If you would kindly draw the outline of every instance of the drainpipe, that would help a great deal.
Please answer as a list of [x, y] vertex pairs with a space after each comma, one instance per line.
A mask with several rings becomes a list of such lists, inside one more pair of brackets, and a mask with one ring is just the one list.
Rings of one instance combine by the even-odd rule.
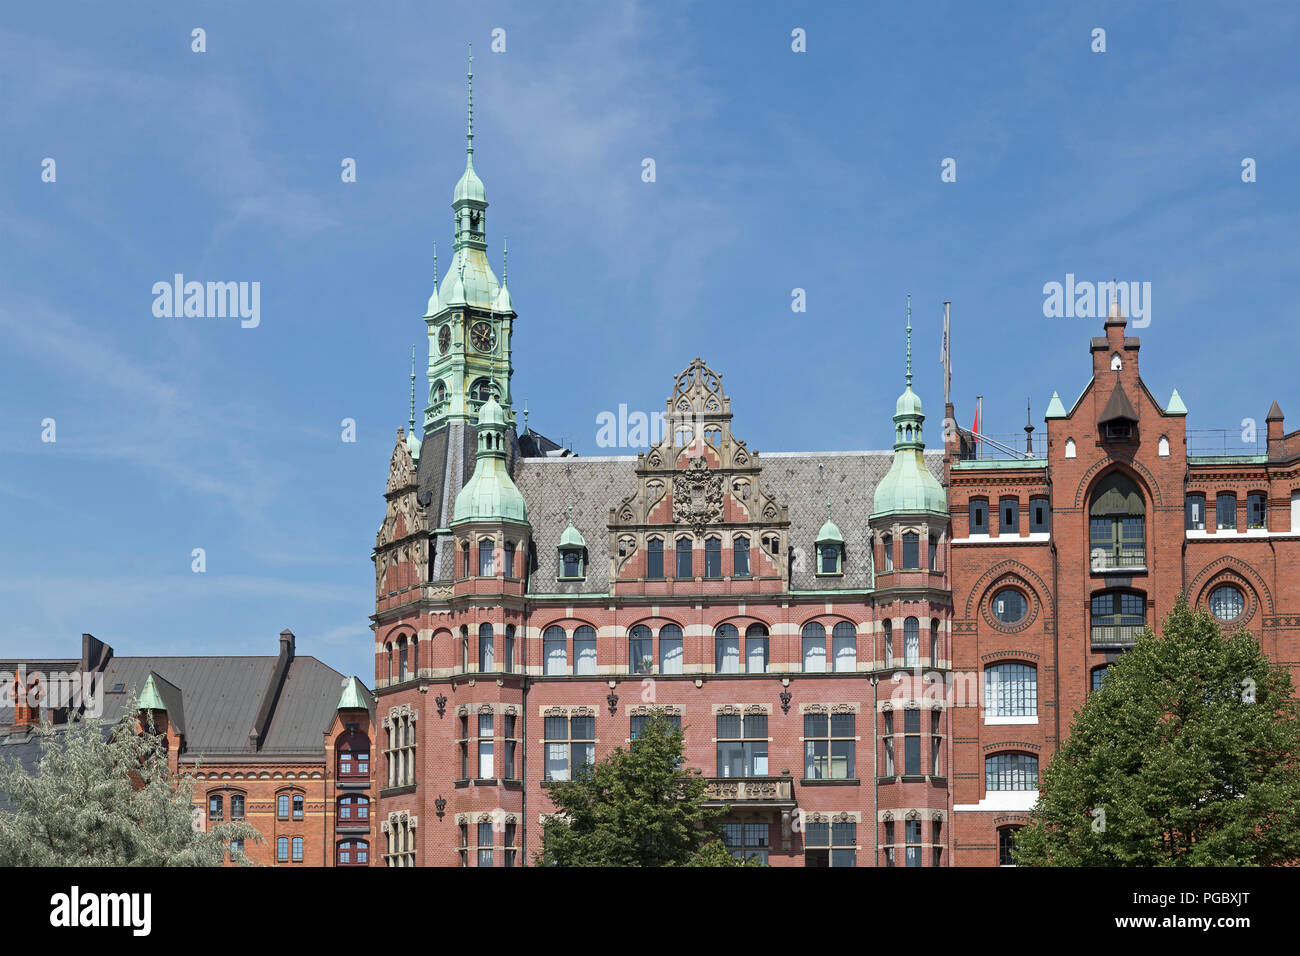
[[[524, 676], [521, 683], [521, 710], [520, 771], [522, 786], [520, 833], [521, 866], [527, 866], [528, 855], [527, 830], [527, 795], [528, 791], [527, 774], [527, 752], [528, 744], [527, 725], [528, 709], [527, 702], [530, 683], [526, 671], [526, 652], [524, 656]], [[527, 646], [525, 629], [525, 647]]]
[[[878, 748], [879, 734], [877, 725], [878, 715], [878, 685], [879, 677], [876, 673], [870, 677], [873, 693], [872, 720], [872, 829], [873, 836], [872, 847], [873, 858], [872, 867], [879, 866], [879, 847], [880, 843], [878, 813], [878, 795], [879, 779]], [[873, 632], [873, 655], [874, 653], [874, 630]]]

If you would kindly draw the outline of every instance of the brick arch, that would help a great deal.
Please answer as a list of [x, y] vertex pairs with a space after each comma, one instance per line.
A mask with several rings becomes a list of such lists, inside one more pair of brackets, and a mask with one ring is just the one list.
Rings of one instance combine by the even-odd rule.
[[972, 618], [973, 606], [982, 606], [986, 597], [993, 586], [1000, 582], [1000, 578], [1011, 574], [1019, 576], [1024, 584], [1034, 591], [1048, 618], [1055, 618], [1054, 603], [1050, 589], [1039, 575], [1021, 562], [1011, 559], [1007, 559], [987, 569], [970, 590], [968, 594], [964, 617], [968, 619]]
[[639, 625], [647, 626], [656, 637], [664, 625], [671, 624], [681, 628], [685, 632], [686, 625], [682, 621], [661, 615], [646, 615], [624, 626], [623, 630], [629, 634], [632, 628]]
[[[1193, 596], [1194, 606], [1199, 605], [1201, 597], [1228, 572], [1236, 574], [1240, 581], [1255, 592], [1256, 600], [1264, 614], [1271, 615], [1274, 610], [1273, 598], [1264, 578], [1248, 563], [1232, 555], [1225, 555], [1212, 562], [1199, 572], [1188, 587], [1188, 594]], [[1236, 626], [1242, 626], [1254, 616], [1248, 613]]]
[[854, 627], [855, 633], [862, 622], [856, 621], [843, 613], [835, 612], [828, 614], [823, 610], [815, 610], [806, 617], [791, 620], [791, 625], [797, 628], [800, 632], [806, 624], [815, 622], [823, 625], [829, 635], [836, 624], [841, 622], [848, 623]]
[[1095, 463], [1082, 475], [1075, 494], [1074, 506], [1076, 510], [1082, 508], [1088, 492], [1108, 471], [1117, 470], [1122, 471], [1135, 481], [1142, 485], [1152, 503], [1153, 510], [1164, 506], [1163, 495], [1159, 483], [1146, 467], [1134, 459], [1126, 458], [1104, 458]]

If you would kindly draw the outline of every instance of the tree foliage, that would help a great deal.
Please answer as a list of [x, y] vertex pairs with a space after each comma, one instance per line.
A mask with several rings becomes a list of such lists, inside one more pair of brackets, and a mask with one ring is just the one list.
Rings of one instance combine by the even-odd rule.
[[1209, 613], [1193, 611], [1180, 595], [1158, 639], [1149, 629], [1108, 669], [1100, 687], [1077, 714], [1067, 740], [1042, 775], [1039, 800], [1028, 824], [1016, 836], [1015, 860], [1021, 865], [1116, 866], [1266, 865], [1300, 861], [1300, 731], [1288, 668], [1271, 664], [1252, 635], [1243, 630], [1225, 636]]
[[543, 848], [535, 860], [540, 865], [583, 866], [740, 866], [720, 839], [720, 825], [728, 809], [704, 807], [707, 783], [698, 770], [682, 768], [683, 733], [655, 711], [629, 749], [619, 748], [596, 765], [577, 769], [572, 780], [549, 784], [549, 794], [558, 811], [545, 824]]
[[[0, 866], [218, 866], [224, 861], [232, 839], [261, 840], [258, 831], [244, 822], [224, 822], [199, 833], [194, 826], [194, 784], [191, 776], [171, 774], [161, 736], [148, 727], [141, 733], [136, 720], [136, 700], [132, 696], [116, 725], [90, 718], [54, 728], [48, 721], [39, 729], [42, 757], [33, 772], [12, 758], [0, 765], [0, 787], [12, 805], [0, 814]], [[235, 859], [246, 862], [241, 852], [234, 850]]]

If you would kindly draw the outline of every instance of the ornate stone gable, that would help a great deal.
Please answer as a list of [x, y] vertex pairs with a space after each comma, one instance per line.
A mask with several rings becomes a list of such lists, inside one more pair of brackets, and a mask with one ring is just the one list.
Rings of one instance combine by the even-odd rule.
[[685, 533], [694, 539], [722, 538], [722, 548], [732, 548], [736, 537], [748, 536], [757, 561], [751, 572], [754, 577], [780, 577], [785, 585], [788, 510], [760, 488], [762, 466], [758, 455], [732, 434], [730, 400], [722, 390], [721, 378], [698, 357], [675, 380], [673, 392], [666, 402], [664, 435], [659, 443], [637, 457], [637, 488], [610, 510], [611, 581], [628, 578], [627, 567], [634, 579], [644, 574], [644, 561], [632, 561], [643, 552], [650, 537], [660, 539], [667, 553]]
[[[377, 598], [400, 588], [420, 583], [428, 564], [429, 530], [427, 513], [417, 500], [418, 487], [416, 469], [405, 440], [404, 429], [399, 427], [386, 487], [386, 513], [376, 538], [375, 554]], [[408, 564], [407, 573], [400, 576], [402, 581], [386, 580], [391, 568], [402, 563]]]

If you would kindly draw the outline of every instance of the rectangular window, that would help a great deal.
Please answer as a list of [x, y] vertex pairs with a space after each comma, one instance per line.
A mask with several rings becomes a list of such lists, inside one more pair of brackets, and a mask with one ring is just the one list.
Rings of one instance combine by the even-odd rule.
[[1038, 789], [1038, 761], [1035, 755], [1022, 753], [1004, 753], [992, 755], [986, 758], [986, 790], [991, 792], [996, 791], [1030, 791]]
[[503, 719], [504, 753], [504, 764], [503, 771], [505, 779], [517, 779], [515, 772], [515, 759], [518, 740], [515, 738], [516, 716], [512, 715], [504, 715]]
[[894, 569], [894, 557], [893, 540], [891, 535], [885, 534], [882, 539], [882, 544], [884, 561], [883, 570], [891, 573]]
[[219, 795], [214, 795], [209, 797], [208, 804], [208, 819], [213, 822], [223, 820], [223, 798]]
[[972, 500], [969, 504], [969, 522], [971, 534], [988, 534], [987, 502], [980, 500]]
[[937, 571], [937, 566], [938, 540], [936, 536], [930, 535], [928, 545], [928, 569], [931, 571]]
[[567, 639], [564, 631], [557, 626], [550, 626], [543, 633], [543, 646], [544, 674], [549, 675], [562, 675], [567, 673]]
[[573, 774], [585, 767], [594, 764], [594, 717], [586, 716], [568, 717], [546, 717], [544, 725], [545, 741], [545, 780], [571, 780]]
[[245, 797], [241, 794], [235, 794], [231, 796], [231, 820], [243, 820], [245, 817]]
[[727, 823], [722, 826], [722, 838], [724, 843], [736, 859], [756, 859], [765, 864], [768, 862], [769, 846], [769, 825], [765, 823]]
[[904, 637], [904, 667], [918, 667], [920, 662], [919, 631], [919, 622], [916, 618], [910, 617], [905, 620]]
[[657, 539], [651, 539], [647, 544], [647, 578], [654, 579], [664, 579], [663, 542]]
[[495, 571], [494, 543], [489, 539], [483, 539], [479, 544], [479, 570], [478, 572], [480, 576], [492, 576]]
[[1000, 502], [999, 513], [1000, 518], [999, 527], [999, 535], [1005, 535], [1018, 534], [1018, 523], [1019, 515], [1018, 508], [1019, 502], [1015, 499], [1004, 499]]
[[1037, 715], [1037, 697], [1036, 668], [1031, 665], [1008, 663], [988, 667], [985, 671], [986, 713], [994, 717], [1033, 717]]
[[286, 794], [280, 794], [277, 798], [277, 818], [281, 820], [285, 820], [289, 819], [289, 796]]
[[738, 577], [746, 577], [750, 576], [749, 560], [750, 556], [749, 538], [737, 537], [734, 543], [734, 567], [733, 576]]
[[1266, 500], [1264, 494], [1252, 493], [1247, 497], [1247, 507], [1248, 529], [1266, 529]]
[[1050, 500], [1045, 497], [1030, 497], [1030, 532], [1035, 533], [1045, 533], [1050, 531]]
[[765, 714], [738, 715], [719, 714], [716, 719], [717, 751], [717, 775], [721, 777], [752, 777], [768, 775], [768, 720]]
[[920, 710], [915, 709], [904, 710], [904, 736], [905, 759], [904, 774], [909, 776], [922, 774], [921, 763]]
[[479, 671], [489, 672], [495, 670], [494, 639], [490, 625], [486, 625], [480, 628], [479, 639]]
[[894, 849], [893, 845], [895, 840], [895, 826], [893, 821], [886, 821], [884, 824], [884, 843], [885, 865], [892, 868], [895, 864]]
[[804, 673], [824, 673], [826, 669], [826, 651], [824, 631], [818, 636], [802, 636], [802, 649], [803, 669]]
[[[630, 717], [629, 740], [634, 741], [640, 736], [650, 718], [648, 715], [634, 715]], [[668, 724], [678, 731], [681, 730], [681, 715], [664, 714], [664, 718]]]
[[515, 845], [517, 823], [506, 822], [504, 832], [504, 854], [503, 865], [508, 868], [515, 866], [515, 856], [517, 849]]
[[941, 735], [942, 719], [941, 712], [937, 710], [931, 710], [931, 775], [937, 777], [942, 776], [942, 747], [943, 739]]
[[494, 775], [493, 746], [493, 714], [480, 714], [478, 718], [478, 767], [477, 774], [479, 779], [492, 779]]
[[1193, 494], [1187, 496], [1185, 500], [1186, 507], [1185, 526], [1186, 530], [1205, 530], [1205, 496], [1201, 494]]
[[718, 578], [722, 577], [721, 540], [717, 538], [707, 538], [705, 544], [705, 578]]
[[1231, 493], [1221, 493], [1216, 497], [1217, 527], [1221, 530], [1236, 530], [1236, 495]]
[[922, 821], [916, 820], [909, 820], [905, 822], [906, 845], [906, 867], [922, 867]]
[[288, 862], [289, 858], [289, 839], [286, 837], [281, 837], [277, 839], [277, 862]]
[[676, 549], [676, 578], [681, 579], [689, 579], [693, 577], [692, 556], [692, 545], [689, 539], [682, 539], [677, 542]]
[[805, 831], [805, 865], [809, 867], [856, 867], [856, 822], [838, 822], [836, 823], [807, 823]]
[[512, 542], [508, 542], [505, 546], [504, 551], [504, 576], [509, 577], [514, 577], [514, 566], [515, 546]]
[[804, 777], [808, 779], [855, 779], [855, 766], [856, 714], [804, 714], [805, 762]]
[[493, 823], [479, 823], [477, 827], [477, 867], [491, 867], [493, 863]]
[[292, 840], [292, 862], [303, 862], [303, 837], [294, 837]]
[[304, 819], [305, 800], [304, 796], [296, 793], [293, 797], [293, 813], [292, 815], [294, 820], [300, 820]]
[[767, 635], [751, 635], [747, 634], [745, 639], [746, 647], [746, 673], [767, 673], [769, 640]]
[[884, 729], [882, 743], [882, 749], [884, 764], [884, 775], [893, 777], [895, 773], [894, 750], [894, 730], [893, 711], [884, 712], [882, 717]]

